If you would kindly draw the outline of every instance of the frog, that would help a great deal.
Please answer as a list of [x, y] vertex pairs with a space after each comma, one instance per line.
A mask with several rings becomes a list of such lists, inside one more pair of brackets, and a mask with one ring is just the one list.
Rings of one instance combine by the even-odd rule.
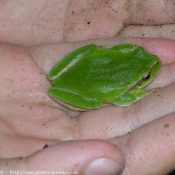
[[52, 68], [48, 74], [48, 78], [51, 82], [52, 86], [48, 91], [49, 96], [65, 107], [72, 110], [79, 111], [87, 111], [100, 108], [106, 105], [129, 106], [142, 99], [156, 90], [157, 88], [150, 89], [146, 88], [155, 78], [161, 70], [162, 64], [161, 59], [157, 56], [150, 53], [144, 48], [140, 46], [128, 43], [116, 45], [109, 48], [106, 48], [102, 46], [98, 46], [93, 43], [78, 48], [67, 55], [62, 59]]

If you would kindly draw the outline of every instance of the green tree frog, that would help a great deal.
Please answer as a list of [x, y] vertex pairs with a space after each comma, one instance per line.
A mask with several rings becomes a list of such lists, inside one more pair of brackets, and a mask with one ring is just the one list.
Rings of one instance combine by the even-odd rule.
[[104, 103], [105, 104], [110, 104], [122, 106], [128, 106], [141, 99], [152, 92], [156, 89], [147, 90], [149, 89], [144, 89], [156, 76], [159, 72], [162, 66], [161, 60], [157, 56], [150, 54], [144, 49], [141, 47], [130, 44], [125, 44], [117, 45], [109, 49], [101, 47], [99, 47], [94, 44], [90, 44], [79, 48], [66, 56], [49, 72], [48, 77], [52, 82], [53, 87], [50, 88], [48, 92], [51, 97], [64, 106], [73, 110], [81, 111], [85, 111], [102, 107]]

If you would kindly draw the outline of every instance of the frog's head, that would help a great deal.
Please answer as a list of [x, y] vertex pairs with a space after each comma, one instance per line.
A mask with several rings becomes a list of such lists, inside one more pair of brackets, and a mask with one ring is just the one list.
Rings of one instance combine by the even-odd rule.
[[159, 72], [162, 66], [162, 63], [160, 59], [156, 56], [152, 55], [154, 57], [154, 61], [152, 65], [153, 66], [151, 66], [149, 71], [145, 73], [141, 80], [139, 82], [140, 85], [139, 88], [143, 88], [149, 84], [151, 82], [152, 82]]

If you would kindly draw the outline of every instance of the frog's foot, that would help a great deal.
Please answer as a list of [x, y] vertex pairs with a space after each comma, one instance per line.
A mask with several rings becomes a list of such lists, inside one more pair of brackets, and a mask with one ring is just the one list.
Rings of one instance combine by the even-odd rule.
[[136, 102], [148, 95], [157, 90], [155, 89], [148, 90], [144, 89], [136, 89], [132, 91], [124, 94], [118, 97], [112, 101], [112, 104], [122, 106], [128, 106], [135, 102]]
[[49, 92], [49, 95], [61, 104], [73, 110], [82, 111], [86, 111], [92, 109], [100, 108], [102, 106], [102, 102], [97, 98], [90, 96], [87, 95], [82, 93], [73, 91], [71, 90], [59, 88], [53, 87], [54, 88], [50, 88], [48, 94]]

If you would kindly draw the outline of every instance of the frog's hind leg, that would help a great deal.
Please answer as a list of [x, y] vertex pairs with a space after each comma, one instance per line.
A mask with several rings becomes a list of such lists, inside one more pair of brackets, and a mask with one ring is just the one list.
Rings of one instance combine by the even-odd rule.
[[132, 91], [124, 94], [118, 97], [112, 101], [112, 104], [120, 106], [127, 106], [131, 105], [131, 104], [136, 102], [148, 95], [155, 91], [157, 89], [146, 90], [148, 89], [136, 89]]
[[49, 95], [61, 104], [73, 110], [82, 111], [86, 111], [92, 109], [100, 108], [102, 106], [102, 102], [99, 101], [99, 99], [91, 96], [89, 96], [85, 94], [73, 91], [66, 89], [59, 88], [53, 87], [49, 89]]

